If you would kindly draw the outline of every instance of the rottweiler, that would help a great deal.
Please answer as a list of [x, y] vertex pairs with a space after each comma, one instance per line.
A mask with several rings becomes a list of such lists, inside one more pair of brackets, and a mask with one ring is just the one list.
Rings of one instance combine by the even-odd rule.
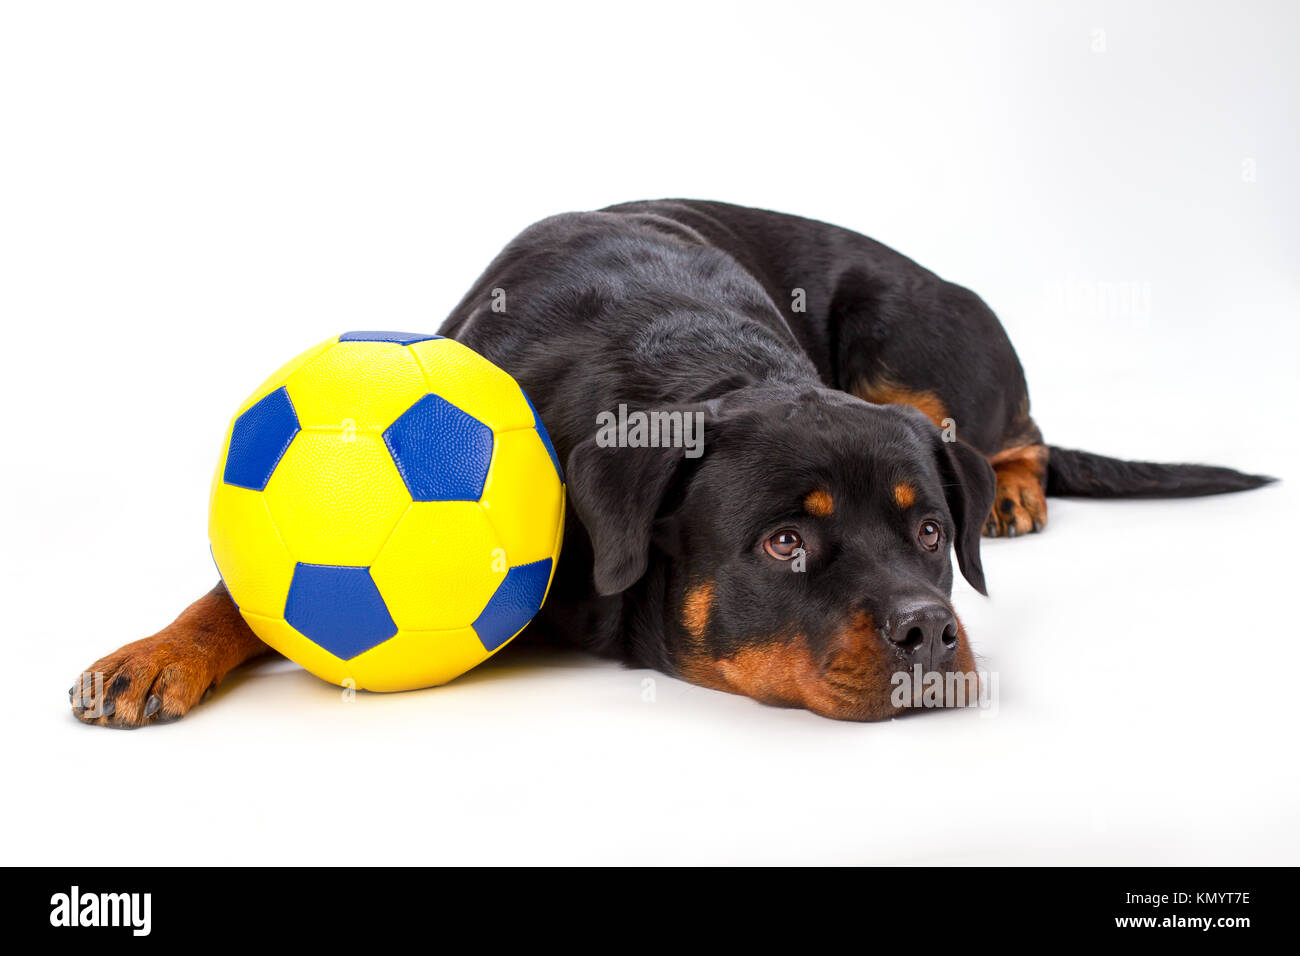
[[[879, 721], [912, 705], [896, 696], [898, 673], [969, 674], [976, 668], [968, 638], [951, 605], [953, 551], [966, 581], [985, 594], [980, 537], [1039, 533], [1047, 522], [1046, 496], [1181, 497], [1252, 489], [1273, 479], [1215, 466], [1132, 462], [1047, 445], [1033, 419], [1022, 364], [996, 316], [980, 298], [876, 241], [820, 221], [717, 202], [662, 199], [555, 216], [527, 228], [499, 254], [440, 328], [514, 375], [538, 408], [565, 469], [570, 504], [564, 548], [548, 602], [525, 635], [563, 642], [702, 685], [839, 719]], [[74, 713], [85, 722], [125, 729], [180, 718], [238, 664], [271, 651], [250, 632], [220, 583], [162, 631], [96, 661], [71, 692]], [[612, 440], [602, 422], [639, 415], [675, 425], [656, 440]]]

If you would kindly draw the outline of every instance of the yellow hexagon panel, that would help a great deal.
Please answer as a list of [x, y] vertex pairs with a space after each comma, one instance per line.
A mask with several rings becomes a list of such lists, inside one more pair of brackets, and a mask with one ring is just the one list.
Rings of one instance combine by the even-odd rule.
[[275, 616], [283, 613], [295, 562], [285, 546], [260, 492], [215, 482], [210, 510], [209, 534], [214, 560], [235, 604], [241, 609], [254, 613]]
[[400, 631], [386, 642], [351, 659], [348, 663], [358, 687], [373, 691], [404, 691], [443, 684], [469, 670], [490, 656], [471, 628], [419, 631]]
[[562, 513], [563, 489], [553, 463], [537, 431], [531, 427], [497, 434], [493, 460], [481, 500], [482, 505], [505, 548], [511, 567], [554, 556], [557, 533]]
[[565, 530], [565, 521], [567, 510], [567, 498], [562, 490], [560, 505], [560, 512], [552, 551], [553, 561], [551, 576], [545, 593], [543, 597], [543, 605], [549, 593], [549, 589], [554, 580], [556, 568], [557, 568]]
[[[241, 614], [258, 638], [317, 677], [343, 687], [345, 681], [356, 679], [350, 665], [322, 648], [298, 632], [281, 617], [268, 617], [246, 612], [241, 609]], [[358, 681], [352, 686], [361, 686]]]
[[264, 493], [272, 517], [288, 550], [297, 560], [317, 564], [364, 566], [370, 564], [410, 503], [410, 497], [381, 437], [367, 434], [346, 435], [307, 431], [298, 433], [274, 471]]
[[380, 434], [427, 391], [424, 375], [411, 349], [391, 342], [338, 342], [292, 374], [285, 384], [302, 428], [332, 431], [353, 431]]
[[415, 502], [410, 506], [370, 567], [371, 575], [398, 629], [425, 631], [465, 627], [475, 620], [504, 578], [508, 568], [502, 546], [478, 502]]
[[414, 343], [408, 348], [416, 357], [426, 376], [429, 390], [497, 431], [532, 426], [534, 419], [532, 411], [519, 386], [512, 377], [477, 353], [451, 339], [442, 338]]
[[300, 369], [337, 343], [339, 337], [336, 335], [312, 347], [284, 364], [267, 378], [241, 405], [236, 413], [236, 418], [262, 398], [284, 384], [286, 380]]

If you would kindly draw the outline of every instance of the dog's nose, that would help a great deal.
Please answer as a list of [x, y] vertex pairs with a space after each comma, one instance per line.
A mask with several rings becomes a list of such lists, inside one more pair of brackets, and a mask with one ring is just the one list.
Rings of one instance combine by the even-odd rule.
[[951, 610], [945, 605], [938, 603], [922, 603], [901, 608], [890, 619], [887, 637], [910, 662], [920, 663], [927, 671], [951, 659], [957, 650], [959, 640], [957, 622]]

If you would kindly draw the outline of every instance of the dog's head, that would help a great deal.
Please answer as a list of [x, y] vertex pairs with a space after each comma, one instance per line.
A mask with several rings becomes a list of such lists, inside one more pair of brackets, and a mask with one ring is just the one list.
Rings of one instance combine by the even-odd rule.
[[667, 606], [637, 609], [640, 615], [663, 613], [664, 653], [683, 677], [697, 683], [842, 719], [877, 720], [898, 713], [896, 673], [974, 673], [973, 656], [950, 603], [953, 549], [963, 574], [978, 591], [985, 592], [978, 542], [994, 496], [994, 472], [980, 453], [945, 436], [913, 408], [870, 404], [834, 390], [812, 389], [795, 394], [743, 390], [719, 402], [675, 410], [703, 419], [703, 448], [618, 446], [593, 438], [575, 447], [567, 466], [571, 501], [591, 540], [596, 591]]

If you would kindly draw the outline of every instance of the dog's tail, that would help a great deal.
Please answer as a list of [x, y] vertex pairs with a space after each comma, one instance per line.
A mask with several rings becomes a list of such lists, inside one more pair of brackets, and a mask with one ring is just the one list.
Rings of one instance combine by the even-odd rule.
[[1225, 467], [1194, 464], [1169, 464], [1121, 460], [1086, 452], [1049, 446], [1046, 490], [1048, 495], [1105, 498], [1165, 498], [1202, 496], [1253, 489], [1275, 481], [1274, 477], [1247, 474]]

